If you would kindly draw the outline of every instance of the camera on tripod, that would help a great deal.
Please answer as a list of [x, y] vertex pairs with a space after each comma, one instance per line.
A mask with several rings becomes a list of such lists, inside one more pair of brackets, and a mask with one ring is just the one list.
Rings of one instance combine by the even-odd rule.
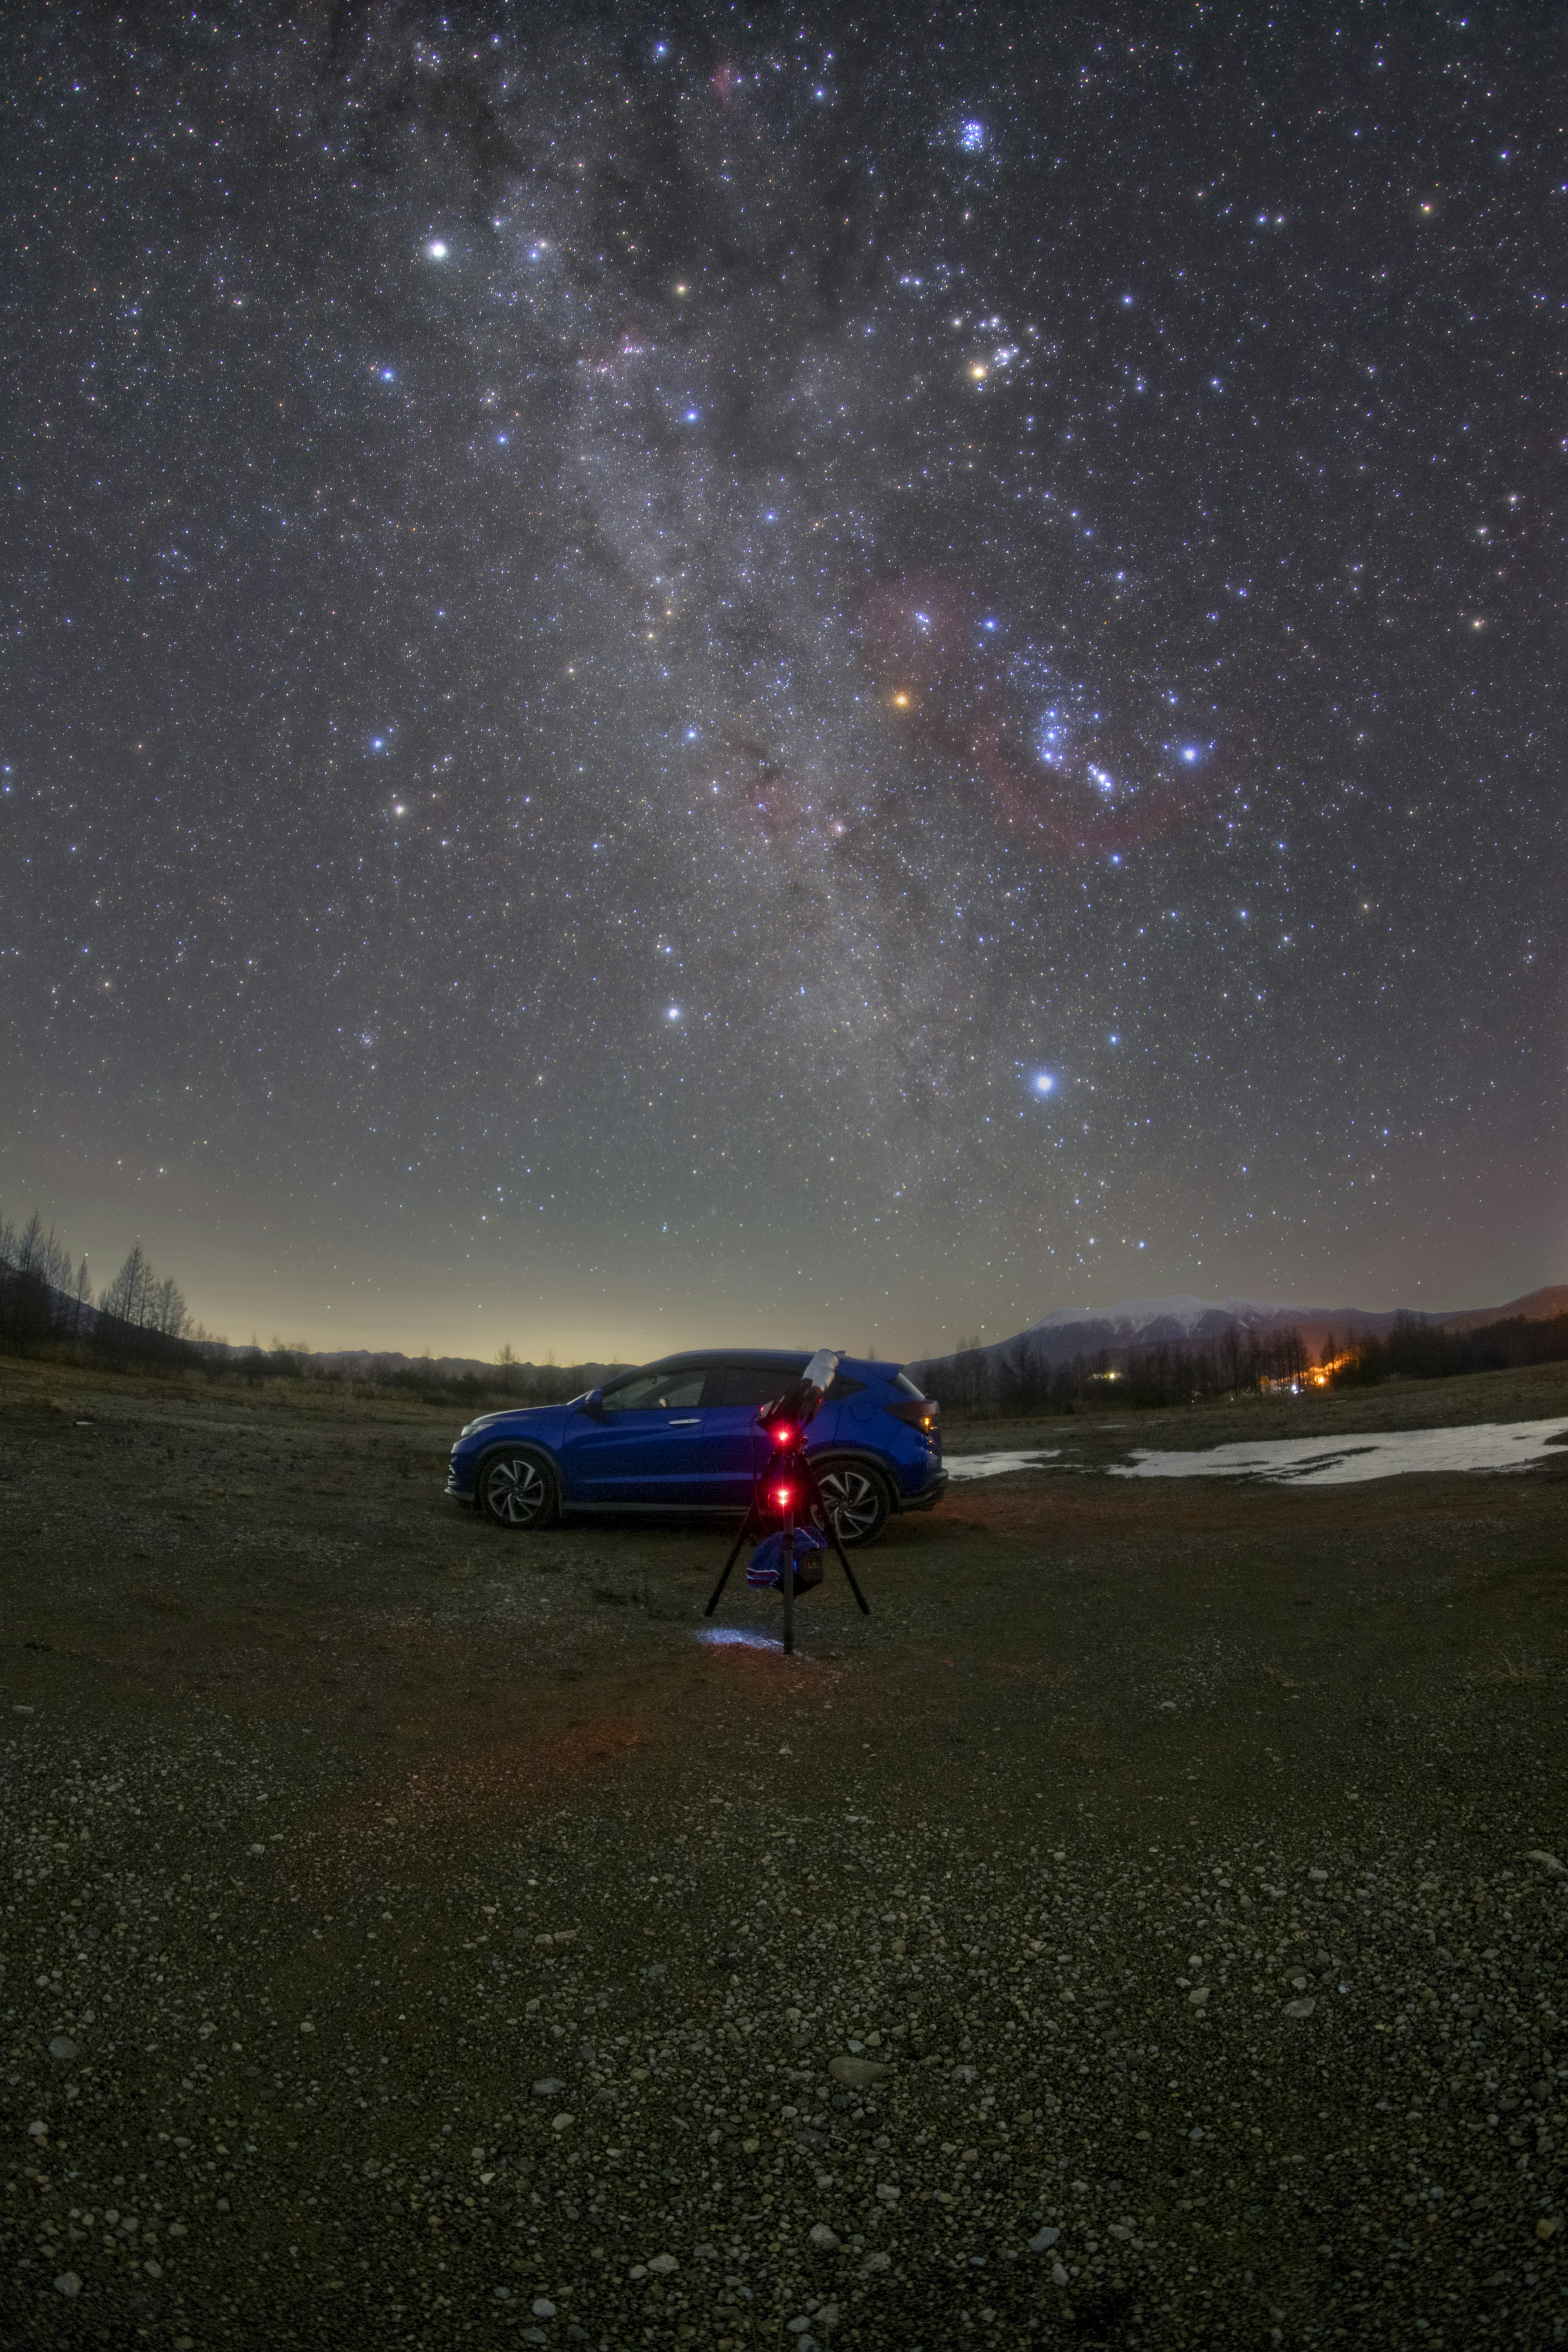
[[862, 1613], [870, 1613], [809, 1459], [805, 1434], [834, 1379], [839, 1360], [836, 1352], [821, 1349], [811, 1357], [798, 1382], [759, 1409], [756, 1429], [769, 1443], [768, 1457], [759, 1470], [754, 1460], [752, 1503], [704, 1614], [712, 1615], [740, 1551], [749, 1538], [756, 1545], [747, 1572], [747, 1584], [758, 1591], [778, 1585], [784, 1601], [783, 1649], [788, 1655], [793, 1652], [793, 1606], [795, 1598], [821, 1582], [821, 1553], [829, 1543], [836, 1552]]

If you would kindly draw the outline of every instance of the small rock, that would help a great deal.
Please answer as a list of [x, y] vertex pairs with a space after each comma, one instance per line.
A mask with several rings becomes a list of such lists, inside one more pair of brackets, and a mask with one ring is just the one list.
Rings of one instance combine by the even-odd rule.
[[862, 2266], [862, 2275], [884, 2273], [892, 2267], [892, 2257], [885, 2252], [878, 2252], [869, 2254]]
[[1563, 2226], [1561, 2219], [1554, 2217], [1546, 2217], [1538, 2221], [1535, 2226], [1535, 2235], [1539, 2240], [1545, 2241], [1550, 2239], [1560, 2231]]
[[1048, 2225], [1042, 2228], [1030, 2242], [1030, 2251], [1041, 2253], [1058, 2242], [1061, 2235], [1061, 2227]]
[[559, 2114], [553, 2118], [552, 2128], [559, 2134], [574, 2125], [575, 2117], [571, 2112], [566, 2111]]
[[1542, 1865], [1552, 1875], [1565, 1874], [1563, 1864], [1553, 1854], [1544, 1850], [1535, 1849], [1527, 1853], [1524, 1859]]
[[531, 2086], [533, 2094], [538, 2096], [551, 2097], [558, 2095], [565, 2090], [566, 2084], [558, 2078], [547, 2077], [534, 2082]]
[[832, 2252], [840, 2250], [841, 2242], [836, 2232], [827, 2224], [819, 2221], [809, 2232], [808, 2242], [818, 2252]]
[[48, 2126], [41, 2120], [34, 2120], [27, 2127], [29, 2137], [40, 2142], [47, 2138]]
[[552, 2318], [557, 2315], [557, 2306], [552, 2301], [545, 2297], [538, 2297], [534, 2300], [531, 2306], [532, 2313], [535, 2317], [544, 2319]]
[[1329, 1874], [1327, 1870], [1322, 1868], [1314, 1866], [1308, 1871], [1309, 1878], [1314, 1882], [1321, 1883], [1326, 1883]]
[[70, 2270], [57, 2276], [54, 2281], [56, 2291], [68, 2300], [79, 2294], [82, 2283], [78, 2275]]
[[677, 2258], [666, 2252], [652, 2258], [647, 2265], [648, 2271], [653, 2273], [664, 2275], [673, 2273], [678, 2268]]
[[1284, 2005], [1283, 2015], [1294, 2018], [1304, 2018], [1312, 2014], [1317, 2004], [1314, 1996], [1307, 1995], [1291, 2000]]
[[1061, 2262], [1059, 2260], [1053, 2263], [1051, 2273], [1053, 2283], [1060, 2286], [1065, 2286], [1068, 2283], [1068, 2273]]
[[882, 2183], [875, 2188], [875, 2195], [878, 2200], [889, 2205], [894, 2204], [899, 2200], [901, 2194], [900, 2187], [893, 2184]]
[[1198, 2008], [1206, 2006], [1210, 1997], [1209, 1988], [1206, 1986], [1194, 1989], [1187, 1995], [1188, 2003]]
[[830, 2060], [828, 2073], [834, 2080], [848, 2088], [864, 2089], [879, 2082], [891, 2072], [891, 2063], [841, 2055]]
[[48, 2044], [49, 2056], [57, 2061], [67, 2062], [76, 2059], [79, 2054], [79, 2046], [67, 2036], [56, 2036]]

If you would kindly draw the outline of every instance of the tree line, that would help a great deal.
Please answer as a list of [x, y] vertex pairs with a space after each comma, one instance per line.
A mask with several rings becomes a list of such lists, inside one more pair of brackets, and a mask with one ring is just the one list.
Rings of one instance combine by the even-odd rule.
[[911, 1374], [952, 1413], [1003, 1417], [1062, 1415], [1103, 1403], [1140, 1410], [1297, 1389], [1338, 1389], [1375, 1385], [1392, 1378], [1430, 1379], [1568, 1360], [1568, 1316], [1540, 1319], [1513, 1318], [1457, 1334], [1416, 1314], [1401, 1312], [1387, 1335], [1369, 1334], [1342, 1343], [1329, 1332], [1315, 1358], [1299, 1328], [1257, 1333], [1235, 1327], [1206, 1341], [1106, 1348], [1053, 1362], [1042, 1343], [1026, 1333], [998, 1348], [983, 1349], [974, 1343], [946, 1357], [908, 1366]]
[[251, 1383], [279, 1379], [328, 1380], [376, 1391], [390, 1390], [424, 1402], [473, 1407], [480, 1402], [535, 1405], [564, 1402], [602, 1381], [606, 1367], [522, 1364], [508, 1346], [501, 1349], [493, 1371], [444, 1375], [434, 1365], [368, 1356], [350, 1365], [323, 1362], [306, 1346], [273, 1343], [238, 1348], [193, 1324], [183, 1292], [172, 1277], [160, 1276], [138, 1240], [111, 1280], [94, 1299], [87, 1256], [77, 1261], [62, 1238], [36, 1209], [19, 1230], [11, 1220], [0, 1219], [0, 1351], [26, 1354], [51, 1349], [118, 1364], [194, 1369], [213, 1377], [233, 1374]]
[[22, 1352], [53, 1339], [86, 1343], [99, 1353], [154, 1355], [208, 1335], [193, 1332], [183, 1295], [172, 1278], [159, 1278], [138, 1240], [113, 1278], [94, 1303], [87, 1255], [76, 1262], [63, 1239], [36, 1209], [19, 1231], [10, 1219], [0, 1220], [0, 1344]]

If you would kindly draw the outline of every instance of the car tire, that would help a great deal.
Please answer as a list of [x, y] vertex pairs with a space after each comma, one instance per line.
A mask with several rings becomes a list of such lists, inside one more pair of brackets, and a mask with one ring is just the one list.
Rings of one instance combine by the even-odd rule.
[[481, 1462], [474, 1483], [477, 1507], [483, 1515], [508, 1532], [536, 1532], [557, 1524], [559, 1515], [559, 1487], [554, 1470], [545, 1457], [521, 1447], [504, 1447], [486, 1454]]
[[823, 1464], [817, 1471], [819, 1486], [844, 1549], [865, 1547], [882, 1536], [892, 1512], [892, 1496], [884, 1477], [868, 1464], [861, 1460], [841, 1458]]

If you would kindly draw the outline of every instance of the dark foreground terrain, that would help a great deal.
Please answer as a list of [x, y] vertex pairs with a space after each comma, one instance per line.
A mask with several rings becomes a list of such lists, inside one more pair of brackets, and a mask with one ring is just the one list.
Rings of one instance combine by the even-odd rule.
[[[95, 1377], [0, 1364], [4, 1925], [0, 2342], [9, 2347], [679, 2347], [928, 2352], [982, 2346], [1548, 2345], [1568, 2341], [1563, 2147], [1568, 2125], [1563, 1780], [1568, 1453], [1519, 1476], [1411, 1476], [1330, 1490], [1106, 1478], [1091, 1466], [1123, 1445], [1202, 1443], [1197, 1415], [975, 1433], [974, 1443], [1073, 1442], [1058, 1467], [967, 1486], [862, 1557], [872, 1620], [832, 1581], [803, 1605], [804, 1656], [761, 1648], [777, 1608], [733, 1583], [712, 1643], [698, 1612], [725, 1547], [712, 1530], [592, 1527], [509, 1539], [440, 1499], [450, 1417], [418, 1407]], [[1363, 1423], [1568, 1416], [1568, 1380], [1559, 1367], [1363, 1399]], [[1356, 1426], [1339, 1399], [1204, 1416], [1211, 1438]]]

